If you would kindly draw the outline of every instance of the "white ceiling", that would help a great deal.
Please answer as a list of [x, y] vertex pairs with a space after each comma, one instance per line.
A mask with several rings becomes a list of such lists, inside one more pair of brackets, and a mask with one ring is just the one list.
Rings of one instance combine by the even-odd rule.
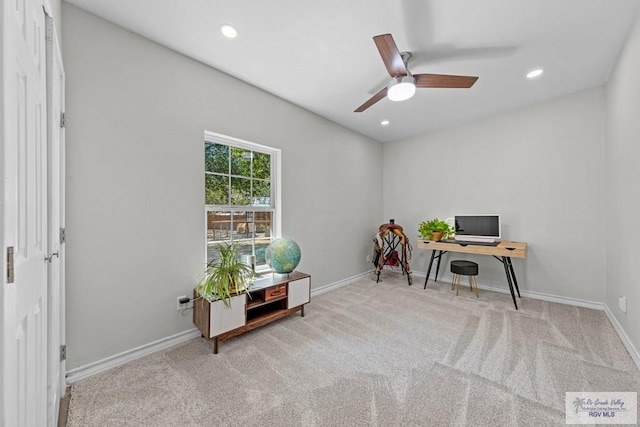
[[[378, 141], [387, 142], [441, 128], [603, 84], [616, 60], [640, 6], [637, 0], [270, 0], [65, 0], [127, 29], [175, 50]], [[361, 114], [352, 111], [387, 84], [388, 75], [371, 37], [391, 32], [400, 51], [410, 51], [415, 55], [409, 67], [412, 73], [435, 73], [480, 76], [472, 89], [419, 89], [414, 97], [404, 102], [392, 102], [385, 98]], [[224, 38], [218, 28], [224, 23], [230, 23], [239, 30], [237, 39]], [[524, 74], [539, 66], [545, 69], [543, 77], [528, 81]], [[379, 125], [384, 118], [391, 122], [388, 127]]]

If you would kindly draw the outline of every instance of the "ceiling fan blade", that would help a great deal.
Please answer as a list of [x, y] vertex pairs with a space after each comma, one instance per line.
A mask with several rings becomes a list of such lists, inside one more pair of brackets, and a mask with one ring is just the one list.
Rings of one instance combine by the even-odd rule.
[[385, 87], [382, 89], [372, 97], [354, 111], [355, 112], [362, 112], [364, 111], [380, 100], [384, 98], [387, 94], [387, 87]]
[[389, 74], [393, 77], [408, 75], [408, 73], [399, 51], [391, 34], [386, 34], [373, 37], [375, 43]]
[[471, 88], [478, 79], [478, 77], [468, 76], [447, 75], [435, 74], [417, 74], [412, 76], [416, 79], [416, 87], [421, 88]]

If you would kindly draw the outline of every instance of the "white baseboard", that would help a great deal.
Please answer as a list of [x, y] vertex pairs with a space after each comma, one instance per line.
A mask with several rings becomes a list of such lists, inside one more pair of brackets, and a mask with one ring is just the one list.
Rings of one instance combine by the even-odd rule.
[[[66, 373], [66, 379], [68, 384], [78, 381], [155, 352], [175, 345], [201, 335], [198, 329], [194, 328], [153, 342], [152, 342], [98, 361], [73, 369]], [[573, 298], [530, 291], [521, 291], [521, 295], [529, 298], [588, 308], [603, 310], [639, 369], [640, 369], [640, 352], [635, 347], [620, 324], [606, 304]], [[372, 274], [373, 270], [371, 270], [351, 277], [310, 291], [312, 297], [346, 286], [363, 277]], [[478, 284], [479, 289], [508, 294], [509, 290], [505, 287], [499, 287], [492, 285]], [[413, 271], [412, 276], [424, 278], [427, 274]], [[451, 278], [439, 280], [451, 281]], [[414, 286], [419, 285], [415, 281]]]
[[373, 270], [368, 271], [348, 278], [337, 282], [331, 283], [322, 287], [311, 290], [311, 297], [315, 296], [320, 295], [325, 293], [348, 285], [359, 279], [368, 275], [372, 274]]
[[[520, 295], [524, 297], [551, 302], [599, 310], [605, 310], [605, 304], [586, 300], [538, 292], [525, 290], [520, 290]], [[478, 288], [499, 293], [510, 294], [510, 291], [507, 285], [502, 286], [478, 282]], [[441, 282], [446, 282], [451, 283], [452, 279], [450, 275], [444, 275], [438, 280]], [[426, 273], [418, 272], [413, 272], [412, 275], [424, 278], [426, 277]], [[434, 279], [433, 274], [430, 279], [430, 281]]]
[[605, 303], [604, 310], [606, 315], [610, 322], [613, 326], [636, 365], [640, 370], [640, 353], [631, 341], [626, 333], [609, 307]]
[[198, 329], [194, 328], [138, 347], [92, 363], [69, 370], [66, 374], [67, 385], [83, 379], [110, 369], [128, 362], [180, 343], [201, 335]]
[[[66, 380], [68, 384], [75, 382], [110, 369], [128, 362], [199, 336], [201, 335], [198, 329], [194, 328], [189, 330], [170, 336], [106, 358], [98, 361], [69, 370], [66, 374]], [[371, 274], [372, 270], [337, 282], [332, 283], [316, 289], [311, 290], [311, 297], [316, 296], [341, 287], [348, 285], [362, 277]]]
[[[639, 370], [640, 368], [640, 353], [628, 336], [607, 304], [574, 298], [554, 295], [532, 291], [521, 290], [521, 296], [534, 299], [593, 309], [604, 311], [606, 316], [614, 328]], [[501, 287], [478, 283], [478, 288], [500, 293], [511, 294], [507, 286]], [[417, 272], [412, 272], [412, 275], [425, 278], [427, 273]], [[440, 281], [451, 282], [451, 277], [447, 275], [447, 278], [441, 278]]]

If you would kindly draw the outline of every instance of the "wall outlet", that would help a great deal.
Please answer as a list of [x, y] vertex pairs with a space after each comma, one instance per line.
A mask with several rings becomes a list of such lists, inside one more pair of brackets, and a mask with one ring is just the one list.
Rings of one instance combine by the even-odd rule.
[[181, 310], [191, 308], [193, 308], [193, 300], [190, 299], [189, 301], [185, 303], [181, 303], [180, 300], [188, 297], [185, 295], [184, 295], [182, 296], [177, 297], [177, 310]]
[[620, 296], [618, 299], [619, 304], [619, 308], [622, 312], [626, 313], [627, 311], [627, 300], [625, 296]]
[[371, 262], [371, 255], [367, 255], [366, 258], [366, 262]]

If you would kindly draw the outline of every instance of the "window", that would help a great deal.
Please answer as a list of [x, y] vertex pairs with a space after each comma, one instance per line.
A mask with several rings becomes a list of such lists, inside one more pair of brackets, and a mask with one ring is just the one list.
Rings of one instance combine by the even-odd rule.
[[278, 231], [279, 217], [279, 197], [276, 179], [280, 154], [280, 150], [213, 133], [206, 132], [204, 141], [205, 177], [206, 252], [208, 263], [214, 258], [216, 245], [233, 242], [239, 243], [241, 255], [255, 255], [256, 270], [266, 269], [265, 250]]

